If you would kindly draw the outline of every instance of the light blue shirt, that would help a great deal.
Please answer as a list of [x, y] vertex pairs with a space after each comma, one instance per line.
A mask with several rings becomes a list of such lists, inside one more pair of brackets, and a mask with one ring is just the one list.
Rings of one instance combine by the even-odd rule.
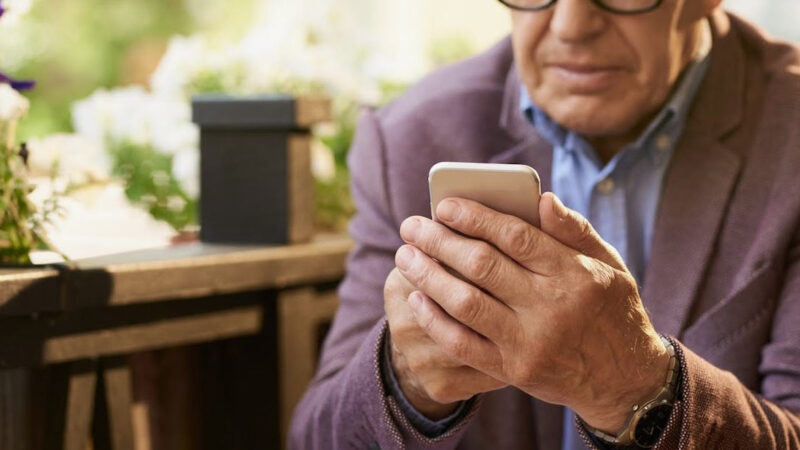
[[[654, 223], [661, 193], [662, 181], [672, 155], [675, 144], [681, 136], [688, 113], [708, 66], [710, 56], [706, 56], [691, 63], [684, 73], [669, 101], [655, 117], [637, 140], [626, 146], [604, 165], [592, 146], [581, 136], [564, 128], [549, 117], [532, 102], [525, 88], [521, 88], [520, 106], [539, 134], [553, 145], [552, 180], [552, 192], [560, 198], [565, 205], [586, 217], [602, 238], [616, 248], [639, 285], [643, 285], [645, 271], [650, 254]], [[585, 449], [574, 427], [574, 413], [565, 410], [563, 450]]]

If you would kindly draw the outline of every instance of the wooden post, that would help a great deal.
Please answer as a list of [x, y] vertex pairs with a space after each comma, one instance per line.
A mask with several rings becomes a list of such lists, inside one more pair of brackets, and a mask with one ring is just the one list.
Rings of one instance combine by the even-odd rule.
[[95, 401], [97, 364], [94, 360], [82, 360], [50, 368], [48, 376], [48, 394], [46, 398], [47, 406], [43, 429], [39, 432], [43, 434], [43, 447], [47, 450], [86, 450], [89, 445], [93, 419]]
[[281, 434], [283, 448], [287, 441], [287, 434], [293, 411], [314, 375], [318, 358], [319, 342], [319, 331], [322, 325], [332, 320], [338, 306], [338, 298], [335, 291], [318, 292], [309, 286], [282, 291], [278, 296], [279, 332], [279, 349], [281, 410]]
[[132, 381], [130, 368], [125, 357], [103, 358], [102, 369], [107, 406], [111, 445], [112, 450], [134, 450], [134, 441], [132, 411]]
[[27, 448], [27, 436], [26, 429], [28, 425], [27, 421], [28, 411], [27, 395], [29, 387], [28, 371], [24, 369], [13, 369], [11, 370], [0, 370], [0, 449]]
[[67, 403], [63, 446], [64, 450], [87, 450], [91, 429], [96, 387], [96, 364], [92, 361], [71, 363]]

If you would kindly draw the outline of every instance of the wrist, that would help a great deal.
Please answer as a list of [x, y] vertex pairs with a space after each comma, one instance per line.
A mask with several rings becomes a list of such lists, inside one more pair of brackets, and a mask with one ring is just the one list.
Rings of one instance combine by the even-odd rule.
[[395, 346], [391, 345], [389, 362], [393, 373], [402, 394], [410, 405], [419, 413], [431, 420], [439, 420], [447, 417], [453, 413], [459, 406], [460, 402], [445, 403], [441, 403], [434, 400], [427, 394], [424, 388], [416, 379], [414, 375], [411, 371], [404, 357]]
[[618, 377], [617, 382], [617, 389], [612, 388], [610, 383], [606, 391], [615, 393], [607, 403], [586, 408], [584, 412], [576, 411], [585, 423], [594, 428], [611, 434], [615, 434], [626, 425], [636, 404], [640, 406], [655, 395], [662, 388], [670, 366], [670, 355], [660, 338], [656, 337], [654, 343], [649, 351], [644, 351], [640, 358], [633, 359], [634, 363], [631, 377]]
[[398, 380], [400, 387], [409, 403], [420, 413], [430, 420], [440, 420], [449, 416], [457, 409], [460, 403], [456, 402], [443, 404], [431, 399], [428, 395], [424, 393], [424, 390], [404, 381], [402, 375], [398, 375]]

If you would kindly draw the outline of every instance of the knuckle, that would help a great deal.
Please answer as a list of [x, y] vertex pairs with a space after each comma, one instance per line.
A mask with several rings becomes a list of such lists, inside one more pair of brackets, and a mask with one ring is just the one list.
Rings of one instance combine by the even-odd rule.
[[459, 333], [447, 338], [443, 345], [446, 351], [457, 359], [462, 360], [466, 359], [469, 353], [469, 346], [466, 338], [463, 334]]
[[[419, 327], [428, 334], [434, 330], [434, 323], [435, 319], [434, 315], [430, 311], [427, 312], [416, 316], [416, 321]], [[428, 307], [423, 304], [421, 307], [424, 309]]]
[[480, 284], [491, 282], [495, 274], [497, 263], [497, 255], [490, 245], [485, 243], [478, 243], [473, 248], [470, 253], [467, 263], [467, 270], [469, 277]]
[[421, 227], [420, 232], [421, 239], [420, 242], [423, 242], [426, 250], [431, 253], [438, 254], [445, 244], [446, 235], [442, 225], [431, 223]]
[[469, 325], [477, 323], [480, 319], [482, 315], [481, 300], [478, 294], [471, 288], [464, 288], [460, 293], [456, 295], [452, 308], [452, 312], [462, 323]]
[[423, 263], [419, 265], [419, 269], [410, 274], [411, 280], [413, 284], [421, 288], [425, 287], [430, 286], [433, 272], [427, 264]]
[[508, 226], [504, 234], [505, 236], [506, 246], [516, 254], [527, 255], [531, 253], [535, 250], [536, 242], [536, 235], [531, 230], [531, 226], [521, 221], [516, 220]]
[[613, 279], [612, 284], [621, 295], [625, 297], [638, 296], [638, 286], [636, 281], [631, 274], [627, 272], [623, 272], [611, 269], [614, 278]]
[[392, 344], [400, 348], [404, 348], [410, 337], [414, 334], [417, 329], [417, 325], [407, 319], [407, 315], [401, 313], [395, 308], [386, 308], [386, 316], [389, 328], [389, 332]]
[[587, 219], [579, 216], [577, 219], [575, 242], [579, 249], [587, 249], [595, 244], [594, 234], [593, 229]]
[[410, 372], [417, 375], [424, 374], [427, 370], [429, 366], [428, 362], [423, 358], [418, 357], [412, 354], [406, 356], [406, 364]]
[[384, 300], [387, 301], [400, 293], [402, 289], [404, 277], [400, 274], [398, 269], [394, 268], [389, 274], [384, 284], [384, 288], [383, 292], [384, 296]]
[[615, 285], [616, 273], [611, 267], [603, 263], [583, 255], [578, 255], [581, 269], [579, 288], [583, 293], [582, 296], [588, 299], [601, 299], [605, 298], [605, 294]]
[[465, 229], [471, 232], [480, 232], [485, 230], [485, 222], [482, 214], [477, 213], [473, 211], [471, 205], [470, 205], [466, 207], [468, 214], [462, 214]]
[[[408, 278], [409, 286], [415, 286], [418, 288], [424, 288], [430, 286], [435, 275], [436, 268], [435, 264], [429, 258], [425, 257], [417, 256], [414, 269], [409, 271], [403, 276]], [[406, 295], [410, 293], [412, 291], [408, 291]]]
[[454, 400], [453, 389], [450, 383], [442, 377], [432, 381], [426, 384], [425, 387], [426, 394], [434, 401], [441, 404], [445, 404], [452, 403]]

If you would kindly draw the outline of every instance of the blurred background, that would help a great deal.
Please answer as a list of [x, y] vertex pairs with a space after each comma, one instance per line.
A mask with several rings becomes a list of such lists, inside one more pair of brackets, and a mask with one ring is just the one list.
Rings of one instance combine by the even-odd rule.
[[[33, 174], [51, 180], [39, 182], [39, 202], [54, 193], [65, 194], [60, 218], [50, 228], [53, 242], [72, 258], [167, 243], [178, 233], [191, 233], [196, 227], [198, 132], [190, 120], [189, 98], [196, 93], [222, 91], [237, 93], [324, 93], [334, 97], [335, 122], [315, 130], [314, 171], [317, 181], [317, 227], [341, 232], [353, 208], [348, 199], [345, 157], [359, 106], [384, 104], [419, 77], [441, 65], [484, 50], [508, 32], [508, 12], [497, 1], [417, 0], [394, 2], [367, 0], [239, 0], [222, 2], [210, 0], [5, 0], [11, 10], [25, 13], [7, 16], [0, 27], [0, 70], [15, 77], [37, 80], [36, 88], [26, 94], [31, 103], [29, 114], [20, 124], [19, 138], [29, 141]], [[778, 38], [800, 42], [800, 3], [796, 0], [726, 0], [726, 7], [756, 22]]]

